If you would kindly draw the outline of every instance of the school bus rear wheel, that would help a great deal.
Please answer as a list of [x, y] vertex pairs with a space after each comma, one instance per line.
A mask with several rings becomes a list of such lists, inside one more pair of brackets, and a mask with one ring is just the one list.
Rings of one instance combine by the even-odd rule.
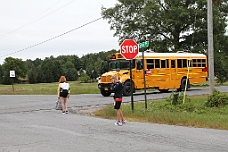
[[187, 84], [186, 91], [188, 91], [190, 87], [190, 83], [188, 78], [188, 81], [187, 78], [183, 78], [181, 82], [180, 89], [178, 90], [183, 91], [185, 90], [186, 82], [187, 80]]

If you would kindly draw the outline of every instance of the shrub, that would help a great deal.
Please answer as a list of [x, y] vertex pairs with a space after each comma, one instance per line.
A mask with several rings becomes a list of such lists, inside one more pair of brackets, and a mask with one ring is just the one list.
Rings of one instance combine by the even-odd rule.
[[207, 100], [205, 104], [207, 107], [217, 107], [224, 106], [228, 104], [228, 95], [220, 93], [218, 90], [214, 90], [214, 93], [211, 95], [209, 95]]
[[[167, 101], [171, 103], [171, 105], [176, 105], [183, 104], [184, 103], [183, 98], [184, 100], [184, 93], [182, 92], [180, 93], [176, 91], [173, 91], [169, 98], [166, 99]], [[188, 96], [186, 94], [185, 97], [185, 102], [190, 102], [190, 99], [186, 97]]]
[[90, 78], [87, 74], [83, 73], [82, 72], [81, 77], [80, 76], [78, 80], [82, 83], [88, 83], [90, 80]]

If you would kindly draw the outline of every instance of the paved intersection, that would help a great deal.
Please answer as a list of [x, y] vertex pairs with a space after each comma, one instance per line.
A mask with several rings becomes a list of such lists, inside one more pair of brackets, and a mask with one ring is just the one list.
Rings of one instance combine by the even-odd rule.
[[[122, 126], [114, 126], [115, 120], [102, 119], [78, 114], [77, 110], [96, 107], [112, 103], [112, 98], [105, 98], [98, 95], [72, 95], [69, 101], [69, 106], [77, 111], [64, 116], [60, 111], [54, 110], [54, 102], [57, 96], [16, 96], [10, 96], [0, 95], [0, 101], [1, 105], [0, 110], [0, 152], [65, 152], [63, 151], [72, 152], [96, 152], [105, 151], [110, 152], [114, 151], [147, 152], [174, 152], [178, 151], [205, 152], [226, 152], [228, 148], [228, 131], [224, 130], [207, 129], [199, 128], [193, 128], [178, 126], [157, 124], [130, 122]], [[151, 94], [147, 96], [154, 96], [155, 98], [156, 94]], [[128, 101], [127, 96], [124, 101]], [[139, 96], [134, 97], [139, 99]]]

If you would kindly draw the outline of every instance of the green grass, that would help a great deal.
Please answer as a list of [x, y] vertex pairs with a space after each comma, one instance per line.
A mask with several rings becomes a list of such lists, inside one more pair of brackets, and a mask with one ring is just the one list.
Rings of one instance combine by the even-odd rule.
[[[191, 87], [204, 87], [209, 86], [209, 81], [206, 81], [206, 82], [199, 84], [192, 84]], [[222, 84], [217, 82], [218, 81], [213, 82], [215, 83], [215, 86], [228, 86], [228, 81], [227, 81], [223, 83]]]
[[[196, 127], [209, 128], [221, 129], [228, 130], [228, 105], [223, 107], [218, 107], [210, 108], [205, 106], [205, 101], [207, 100], [207, 96], [197, 96], [193, 97], [188, 97], [191, 101], [184, 104], [176, 105], [171, 105], [169, 101], [165, 100], [160, 100], [148, 101], [148, 110], [145, 110], [145, 103], [141, 102], [135, 103], [134, 108], [134, 113], [131, 109], [131, 104], [123, 104], [121, 108], [123, 112], [125, 118], [130, 121], [146, 122], [175, 125], [186, 126]], [[116, 114], [113, 108], [113, 104], [102, 109], [95, 111], [94, 114], [96, 116], [109, 119], [116, 119]]]
[[[43, 95], [56, 95], [57, 93], [58, 84], [57, 82], [55, 83], [48, 83], [30, 84], [14, 84], [13, 86], [11, 85], [0, 85], [0, 94], [3, 95]], [[100, 92], [97, 86], [97, 83], [81, 83], [77, 81], [71, 81], [69, 82], [71, 90], [71, 94], [96, 94], [100, 93]], [[14, 92], [13, 90], [14, 87]]]

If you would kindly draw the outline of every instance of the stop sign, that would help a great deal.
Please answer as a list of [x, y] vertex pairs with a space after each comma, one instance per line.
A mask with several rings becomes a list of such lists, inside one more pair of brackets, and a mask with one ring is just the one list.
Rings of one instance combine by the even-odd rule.
[[125, 39], [121, 45], [120, 46], [120, 53], [126, 60], [130, 60], [136, 58], [136, 55], [137, 57], [139, 51], [138, 46], [138, 45], [134, 40], [130, 39]]

